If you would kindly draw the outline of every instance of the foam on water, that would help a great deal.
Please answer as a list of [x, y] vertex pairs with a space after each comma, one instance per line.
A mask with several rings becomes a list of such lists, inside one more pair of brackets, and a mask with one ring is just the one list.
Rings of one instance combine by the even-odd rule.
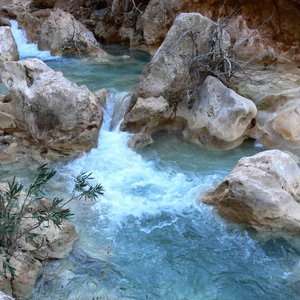
[[217, 175], [205, 176], [200, 180], [196, 178], [192, 180], [182, 173], [169, 170], [159, 171], [153, 162], [144, 160], [142, 156], [131, 150], [127, 145], [127, 141], [130, 135], [116, 129], [109, 131], [111, 116], [112, 118], [115, 103], [122, 100], [126, 94], [124, 93], [119, 93], [116, 95], [112, 95], [105, 113], [105, 120], [100, 134], [98, 147], [82, 157], [69, 164], [67, 168], [74, 174], [88, 170], [92, 172], [98, 182], [102, 183], [105, 188], [105, 196], [101, 198], [94, 208], [100, 211], [99, 215], [108, 217], [114, 221], [119, 221], [124, 217], [131, 215], [137, 217], [142, 217], [143, 215], [156, 214], [162, 211], [179, 211], [194, 204], [194, 200], [201, 189], [210, 187], [212, 182], [216, 180]]
[[45, 61], [60, 58], [56, 56], [52, 56], [49, 51], [40, 51], [35, 43], [28, 43], [26, 36], [25, 31], [19, 28], [18, 22], [15, 20], [11, 20], [11, 29], [17, 45], [20, 56], [20, 59], [31, 58], [38, 58]]
[[[65, 190], [66, 184], [72, 190], [71, 178], [83, 171], [92, 172], [96, 182], [103, 184], [106, 193], [90, 208], [90, 204], [80, 203], [74, 204], [75, 214], [73, 221], [76, 225], [79, 238], [71, 254], [60, 260], [45, 262], [44, 276], [38, 283], [32, 299], [161, 299], [165, 300], [184, 299], [198, 300], [203, 299], [239, 300], [244, 299], [299, 299], [300, 291], [298, 282], [299, 274], [299, 254], [282, 240], [271, 240], [263, 243], [251, 237], [247, 231], [237, 226], [231, 226], [212, 213], [212, 208], [198, 203], [199, 194], [221, 180], [229, 171], [241, 156], [258, 152], [252, 146], [225, 152], [206, 151], [170, 138], [166, 144], [164, 139], [140, 155], [128, 148], [127, 143], [130, 134], [119, 131], [117, 125], [123, 110], [119, 103], [126, 103], [126, 93], [113, 92], [109, 98], [99, 139], [99, 146], [83, 156], [58, 169], [63, 176], [61, 182], [55, 182]], [[46, 51], [39, 51], [35, 44], [27, 44], [24, 33], [18, 29], [17, 23], [12, 21], [14, 35], [18, 45], [21, 58], [36, 57], [47, 60], [50, 66], [62, 71], [77, 83], [83, 80], [93, 88], [99, 88], [99, 81], [103, 81], [105, 87], [125, 87], [128, 91], [133, 85], [127, 79], [128, 70], [133, 70], [133, 83], [137, 82], [140, 70], [144, 66], [145, 61], [133, 58], [124, 67], [124, 63], [115, 66], [67, 58], [55, 59]]]

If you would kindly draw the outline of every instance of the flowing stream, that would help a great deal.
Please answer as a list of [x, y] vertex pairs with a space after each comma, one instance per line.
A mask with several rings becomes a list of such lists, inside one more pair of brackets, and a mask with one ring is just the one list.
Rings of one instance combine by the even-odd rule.
[[[300, 279], [299, 251], [282, 239], [263, 238], [255, 233], [227, 223], [217, 216], [212, 209], [199, 201], [201, 193], [214, 186], [224, 178], [242, 156], [251, 155], [262, 150], [259, 146], [247, 142], [237, 149], [230, 151], [207, 151], [165, 134], [156, 135], [154, 144], [137, 154], [127, 147], [128, 133], [119, 132], [117, 125], [111, 130], [111, 123], [114, 113], [120, 106], [127, 92], [134, 88], [145, 65], [150, 59], [145, 53], [129, 51], [120, 47], [111, 47], [106, 50], [118, 56], [125, 54], [131, 56], [127, 60], [119, 59], [109, 62], [98, 62], [93, 59], [81, 59], [50, 56], [49, 52], [42, 52], [32, 45], [26, 45], [24, 35], [14, 23], [13, 30], [23, 59], [29, 56], [41, 58], [52, 68], [62, 71], [66, 77], [80, 84], [85, 84], [92, 90], [109, 87], [112, 91], [105, 112], [105, 121], [101, 129], [98, 148], [67, 164], [60, 163], [55, 166], [59, 173], [57, 181], [52, 183], [49, 193], [67, 195], [72, 189], [72, 178], [82, 171], [93, 172], [95, 182], [103, 183], [105, 195], [94, 203], [86, 202], [74, 203], [72, 208], [75, 214], [73, 221], [76, 226], [79, 238], [71, 254], [64, 259], [46, 262], [45, 270], [34, 291], [33, 299], [162, 299], [166, 300], [201, 299], [239, 300], [244, 299], [300, 299]], [[31, 175], [21, 170], [14, 170], [25, 180]], [[8, 177], [10, 173], [6, 170], [1, 177]]]

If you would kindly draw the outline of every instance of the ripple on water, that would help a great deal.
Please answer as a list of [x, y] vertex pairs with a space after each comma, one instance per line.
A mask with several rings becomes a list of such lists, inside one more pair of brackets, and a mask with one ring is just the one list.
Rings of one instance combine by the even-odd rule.
[[[162, 135], [154, 137], [158, 142], [140, 154], [131, 151], [126, 144], [128, 134], [117, 131], [108, 131], [106, 126], [102, 129], [98, 148], [71, 163], [62, 170], [62, 174], [77, 174], [83, 170], [90, 170], [95, 175], [95, 181], [101, 182], [106, 189], [105, 196], [92, 206], [81, 204], [77, 207], [76, 220], [80, 238], [72, 255], [61, 261], [48, 264], [45, 278], [51, 278], [51, 282], [44, 283], [43, 300], [58, 294], [57, 299], [92, 299], [98, 297], [105, 299], [265, 299], [296, 299], [300, 294], [295, 275], [299, 254], [285, 242], [280, 240], [261, 242], [252, 238], [248, 232], [236, 226], [225, 224], [209, 207], [198, 202], [199, 194], [221, 181], [241, 156], [253, 154], [261, 150], [248, 143], [234, 151], [220, 152], [206, 151], [180, 141], [176, 138]], [[41, 295], [41, 281], [35, 295]]]
[[[107, 130], [112, 109], [107, 109], [105, 125], [102, 129], [98, 148], [65, 166], [57, 166], [62, 179], [54, 183], [50, 193], [65, 191], [67, 185], [72, 190], [71, 178], [83, 170], [93, 172], [96, 181], [101, 182], [105, 188], [105, 196], [95, 203], [76, 203], [73, 208], [76, 215], [73, 220], [77, 227], [79, 239], [72, 253], [63, 260], [46, 262], [45, 271], [34, 292], [33, 299], [169, 299], [216, 299], [220, 300], [261, 299], [300, 299], [299, 276], [299, 253], [283, 240], [268, 239], [264, 242], [252, 238], [248, 232], [236, 226], [225, 224], [209, 207], [199, 203], [198, 198], [201, 192], [217, 184], [231, 169], [241, 156], [253, 154], [261, 149], [246, 143], [237, 149], [225, 152], [205, 151], [166, 135], [155, 136], [157, 143], [138, 154], [131, 151], [126, 145], [128, 134]], [[93, 59], [55, 58], [46, 53], [40, 53], [34, 45], [27, 45], [22, 31], [17, 31], [17, 25], [13, 23], [14, 34], [20, 34], [16, 37], [22, 58], [34, 56], [45, 60], [50, 67], [63, 72], [65, 76], [79, 84], [86, 84], [92, 90], [108, 87], [118, 90], [130, 90], [138, 82], [141, 71], [150, 57], [139, 52], [130, 52], [130, 59], [107, 62], [98, 62]], [[118, 55], [124, 54], [124, 49], [117, 48], [108, 50]], [[25, 179], [31, 176], [22, 170], [18, 171]], [[10, 176], [12, 171], [5, 170], [2, 177]]]

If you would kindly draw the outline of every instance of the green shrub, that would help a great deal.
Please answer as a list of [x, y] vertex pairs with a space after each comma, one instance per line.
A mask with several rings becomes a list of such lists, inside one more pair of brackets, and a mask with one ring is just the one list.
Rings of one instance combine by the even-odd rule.
[[[26, 188], [14, 178], [8, 182], [7, 187], [0, 190], [0, 246], [4, 251], [8, 259], [18, 250], [20, 250], [20, 239], [30, 239], [33, 230], [38, 228], [45, 222], [53, 222], [54, 225], [60, 228], [64, 221], [69, 220], [72, 215], [71, 210], [65, 206], [73, 200], [85, 199], [94, 200], [103, 194], [103, 188], [101, 184], [91, 185], [89, 182], [92, 178], [91, 174], [82, 173], [75, 178], [75, 187], [69, 199], [65, 199], [54, 197], [52, 201], [45, 201], [44, 194], [44, 190], [48, 182], [57, 172], [48, 168], [46, 164], [38, 168], [35, 176], [29, 187]], [[3, 262], [3, 267], [4, 273], [7, 269], [14, 277], [14, 271], [7, 260]], [[31, 225], [25, 228], [20, 225], [27, 219], [31, 219]]]

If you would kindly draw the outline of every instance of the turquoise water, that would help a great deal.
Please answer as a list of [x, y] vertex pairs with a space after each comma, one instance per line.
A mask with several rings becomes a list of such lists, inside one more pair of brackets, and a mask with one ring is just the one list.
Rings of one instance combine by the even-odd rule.
[[[129, 55], [129, 59], [116, 59], [111, 62], [98, 62], [93, 59], [53, 58], [47, 56], [43, 58], [53, 69], [60, 70], [69, 78], [94, 90], [105, 87], [112, 88], [114, 92], [108, 101], [104, 122], [100, 134], [98, 147], [85, 155], [67, 164], [57, 164], [58, 178], [48, 190], [49, 194], [67, 195], [72, 189], [72, 178], [83, 170], [93, 172], [96, 182], [101, 182], [105, 189], [105, 195], [94, 203], [84, 202], [74, 203], [72, 208], [75, 214], [73, 221], [76, 226], [79, 238], [71, 254], [61, 260], [46, 262], [44, 274], [36, 286], [33, 299], [176, 299], [218, 299], [222, 300], [259, 299], [300, 299], [299, 277], [300, 273], [299, 252], [284, 240], [267, 238], [261, 239], [255, 233], [240, 227], [226, 223], [208, 207], [199, 201], [201, 193], [218, 184], [242, 156], [251, 155], [264, 149], [248, 141], [233, 151], [207, 151], [165, 134], [155, 135], [155, 143], [139, 153], [132, 152], [126, 145], [130, 134], [110, 129], [110, 124], [114, 110], [126, 92], [130, 91], [138, 81], [141, 72], [150, 57], [145, 54], [120, 48], [109, 49], [118, 56]], [[24, 167], [16, 172], [26, 181], [30, 175]], [[10, 170], [6, 168], [3, 177], [10, 177]], [[41, 55], [36, 49], [32, 54]]]

